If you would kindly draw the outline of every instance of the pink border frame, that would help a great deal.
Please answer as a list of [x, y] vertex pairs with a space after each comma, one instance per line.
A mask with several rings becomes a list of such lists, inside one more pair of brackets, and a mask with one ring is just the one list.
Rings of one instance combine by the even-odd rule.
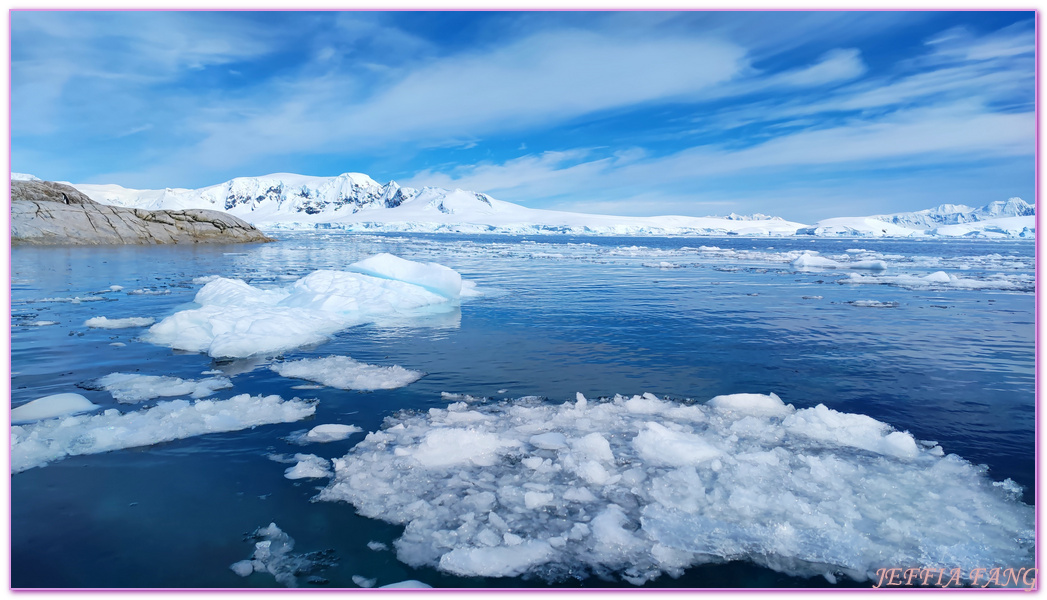
[[[1038, 504], [1035, 514], [1036, 539], [1034, 564], [1037, 571], [1036, 585], [1032, 589], [934, 588], [824, 588], [445, 588], [411, 589], [352, 588], [308, 589], [276, 588], [16, 588], [11, 585], [12, 569], [10, 551], [8, 559], [8, 590], [18, 593], [138, 594], [226, 593], [231, 594], [280, 593], [337, 594], [508, 594], [573, 593], [587, 594], [772, 593], [796, 594], [817, 593], [825, 594], [864, 593], [979, 593], [1040, 592], [1041, 559], [1040, 532], [1040, 512]], [[11, 66], [12, 14], [16, 12], [64, 11], [77, 12], [135, 11], [140, 12], [344, 12], [478, 12], [483, 11], [558, 12], [575, 11], [598, 12], [804, 12], [951, 12], [940, 8], [906, 8], [902, 9], [853, 7], [844, 9], [672, 8], [633, 9], [551, 8], [459, 8], [455, 9], [354, 7], [345, 9], [333, 8], [153, 8], [137, 9], [115, 8], [50, 8], [45, 9], [11, 8], [7, 16], [8, 33], [7, 62], [8, 107], [7, 124], [9, 137], [12, 130], [11, 88], [13, 83]], [[1043, 321], [1041, 314], [1042, 287], [1041, 252], [1042, 213], [1036, 212], [1034, 341], [1035, 349], [1034, 417], [1036, 426], [1034, 457], [1036, 502], [1042, 503], [1040, 427], [1041, 374], [1040, 346]], [[1038, 9], [990, 8], [957, 9], [972, 12], [1034, 12], [1035, 57], [1034, 68], [1035, 139], [1034, 202], [1037, 206], [1040, 195], [1040, 14]], [[9, 211], [6, 215], [6, 274], [9, 282], [11, 273], [11, 236]], [[11, 141], [8, 137], [8, 169], [7, 204], [11, 204]], [[7, 374], [12, 372], [10, 328], [5, 339], [7, 354]], [[8, 550], [11, 542], [11, 488], [8, 482]], [[5, 302], [7, 314], [11, 314], [10, 289]], [[4, 383], [10, 405], [10, 377]], [[7, 472], [10, 473], [11, 457], [7, 451]], [[10, 448], [10, 418], [8, 414], [8, 448]]]

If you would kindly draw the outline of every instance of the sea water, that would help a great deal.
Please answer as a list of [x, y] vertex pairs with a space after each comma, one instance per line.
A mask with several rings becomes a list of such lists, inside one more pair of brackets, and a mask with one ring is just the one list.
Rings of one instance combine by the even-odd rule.
[[[284, 477], [298, 454], [340, 459], [370, 433], [398, 423], [431, 428], [447, 406], [461, 400], [489, 420], [515, 403], [547, 419], [579, 393], [597, 406], [616, 396], [648, 393], [662, 401], [691, 407], [723, 394], [774, 394], [799, 411], [823, 405], [842, 414], [865, 415], [985, 468], [985, 481], [1010, 482], [1023, 504], [1034, 505], [1034, 247], [1028, 241], [852, 240], [813, 238], [615, 238], [344, 234], [282, 232], [279, 243], [221, 247], [15, 248], [12, 253], [12, 407], [52, 394], [79, 393], [104, 410], [146, 410], [167, 397], [128, 407], [97, 381], [116, 372], [199, 381], [225, 379], [233, 385], [205, 385], [208, 400], [222, 401], [243, 394], [315, 401], [315, 414], [300, 422], [280, 423], [59, 460], [12, 475], [12, 584], [16, 587], [265, 587], [282, 585], [266, 572], [242, 576], [229, 567], [252, 556], [259, 531], [273, 523], [294, 540], [294, 553], [316, 553], [315, 570], [292, 579], [306, 587], [350, 587], [415, 579], [439, 587], [566, 586], [781, 587], [869, 585], [875, 582], [820, 576], [743, 556], [644, 579], [582, 563], [515, 576], [455, 576], [455, 570], [398, 558], [405, 530], [394, 513], [365, 518], [347, 501], [317, 501], [328, 479]], [[187, 309], [209, 276], [240, 279], [259, 288], [281, 288], [319, 269], [339, 270], [379, 252], [453, 268], [482, 292], [449, 311], [395, 323], [368, 323], [333, 334], [328, 341], [270, 356], [223, 359], [144, 342], [145, 324]], [[344, 390], [282, 376], [270, 367], [286, 362], [344, 355], [362, 363], [425, 373], [419, 380], [396, 389]], [[304, 432], [318, 424], [340, 424], [363, 430], [339, 441], [302, 446]], [[124, 328], [87, 327], [84, 322], [100, 317], [139, 320]], [[804, 256], [830, 259], [838, 268], [810, 268]], [[856, 450], [851, 466], [872, 460]], [[727, 493], [745, 493], [744, 480]], [[547, 498], [536, 490], [531, 505]]]

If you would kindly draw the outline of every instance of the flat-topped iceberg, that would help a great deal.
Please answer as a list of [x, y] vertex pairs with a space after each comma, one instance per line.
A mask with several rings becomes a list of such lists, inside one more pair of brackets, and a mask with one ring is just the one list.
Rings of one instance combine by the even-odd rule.
[[591, 576], [619, 578], [638, 585], [665, 574], [678, 577], [686, 568], [705, 563], [744, 559], [793, 576], [846, 576], [862, 582], [884, 567], [1033, 566], [1034, 511], [1019, 500], [1014, 482], [993, 483], [982, 468], [865, 415], [842, 413], [822, 405], [798, 410], [774, 395], [746, 394], [720, 396], [703, 405], [663, 400], [649, 394], [596, 402], [578, 395], [577, 401], [551, 405], [532, 398], [486, 404], [454, 403], [445, 408], [400, 415], [334, 462], [334, 478], [316, 499], [349, 502], [363, 515], [406, 526], [395, 545], [398, 559], [413, 567], [432, 567], [461, 576], [533, 576], [552, 581]]
[[400, 388], [420, 379], [424, 373], [406, 369], [397, 365], [389, 366], [380, 366], [363, 363], [346, 356], [330, 356], [321, 358], [306, 359], [277, 363], [269, 368], [284, 377], [303, 379], [327, 386], [350, 390], [371, 390]]
[[183, 400], [161, 402], [149, 409], [125, 413], [113, 408], [92, 416], [67, 416], [11, 428], [11, 469], [16, 473], [70, 456], [102, 453], [120, 449], [144, 446], [211, 433], [236, 431], [260, 425], [298, 421], [315, 413], [314, 403], [298, 399], [284, 401], [279, 395], [253, 396], [242, 394], [223, 401], [200, 400], [193, 403]]
[[214, 377], [197, 380], [184, 380], [178, 377], [145, 375], [134, 373], [123, 373], [117, 372], [98, 379], [97, 384], [111, 394], [120, 403], [136, 403], [160, 397], [171, 397], [188, 395], [194, 398], [201, 398], [212, 395], [215, 391], [232, 387], [231, 381], [224, 377]]
[[395, 324], [432, 314], [454, 312], [459, 305], [463, 283], [457, 272], [438, 264], [412, 262], [386, 254], [381, 254], [349, 266], [350, 271], [321, 270], [313, 272], [287, 287], [262, 289], [234, 279], [217, 278], [207, 283], [195, 297], [196, 308], [181, 311], [152, 326], [143, 336], [143, 340], [177, 349], [207, 353], [212, 356], [237, 358], [274, 354], [307, 345], [321, 343], [338, 331], [364, 323]]

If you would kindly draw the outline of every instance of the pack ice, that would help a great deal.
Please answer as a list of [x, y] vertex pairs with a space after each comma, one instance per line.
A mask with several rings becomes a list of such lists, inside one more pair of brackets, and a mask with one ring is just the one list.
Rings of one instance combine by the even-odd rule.
[[44, 420], [29, 425], [11, 426], [11, 470], [16, 473], [70, 456], [101, 453], [120, 449], [144, 446], [211, 433], [241, 430], [259, 425], [298, 421], [315, 413], [315, 404], [297, 398], [285, 401], [279, 396], [253, 396], [242, 394], [223, 401], [200, 400], [193, 403], [183, 400], [161, 402], [149, 409], [123, 413], [116, 409], [109, 409], [100, 414], [88, 416], [69, 416]]
[[1033, 566], [1034, 510], [1018, 500], [1015, 482], [993, 483], [982, 468], [865, 415], [838, 412], [823, 405], [797, 410], [774, 395], [744, 394], [717, 397], [703, 405], [664, 400], [648, 394], [591, 403], [579, 394], [576, 402], [549, 404], [534, 398], [481, 405], [458, 403], [423, 413], [400, 415], [334, 462], [334, 478], [316, 499], [351, 503], [362, 515], [406, 526], [395, 544], [398, 559], [414, 567], [430, 566], [460, 576], [532, 576], [554, 581], [586, 576], [619, 577], [638, 586], [663, 574], [679, 576], [685, 568], [703, 563], [745, 560], [794, 576], [845, 576], [863, 582], [882, 567]]
[[351, 265], [348, 271], [319, 270], [283, 288], [261, 289], [235, 279], [217, 278], [207, 283], [195, 297], [196, 308], [181, 311], [152, 326], [143, 336], [144, 340], [176, 349], [203, 352], [215, 357], [241, 358], [258, 355], [270, 355], [303, 346], [323, 342], [332, 334], [352, 326], [367, 323], [394, 323], [434, 313], [452, 312], [459, 305], [464, 282], [456, 271], [439, 264], [413, 262], [387, 254], [379, 254]]

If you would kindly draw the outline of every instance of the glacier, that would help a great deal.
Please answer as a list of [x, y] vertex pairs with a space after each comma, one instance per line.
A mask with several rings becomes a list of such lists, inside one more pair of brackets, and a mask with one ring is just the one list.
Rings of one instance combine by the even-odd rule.
[[220, 184], [197, 189], [137, 190], [113, 184], [70, 184], [94, 200], [109, 205], [152, 210], [198, 208], [225, 211], [268, 231], [311, 229], [380, 232], [612, 235], [622, 236], [733, 235], [761, 236], [926, 237], [1027, 238], [1035, 234], [1035, 207], [1018, 198], [992, 202], [981, 208], [949, 204], [921, 211], [871, 216], [829, 218], [810, 225], [761, 214], [715, 217], [671, 216], [631, 217], [535, 209], [495, 199], [485, 193], [434, 187], [410, 188], [391, 181], [382, 185], [366, 174], [350, 172], [331, 177], [277, 173], [256, 177], [239, 177]]

